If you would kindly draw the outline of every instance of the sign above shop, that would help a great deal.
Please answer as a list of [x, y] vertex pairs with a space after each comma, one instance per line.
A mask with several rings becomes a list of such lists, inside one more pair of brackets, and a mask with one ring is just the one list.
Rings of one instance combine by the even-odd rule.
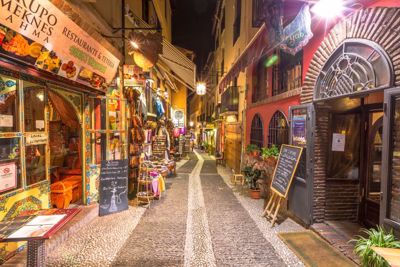
[[111, 82], [115, 75], [119, 64], [119, 59], [117, 58], [55, 6], [49, 1], [36, 1], [32, 0], [28, 1], [9, 0], [7, 1], [2, 1], [0, 7], [0, 53], [23, 60], [33, 65], [37, 68], [54, 73], [66, 78], [86, 85], [98, 89], [102, 89], [106, 84]]
[[293, 21], [283, 29], [283, 36], [281, 46], [282, 50], [294, 55], [302, 49], [308, 42], [313, 36], [311, 29], [311, 17], [309, 7], [308, 5], [304, 5]]

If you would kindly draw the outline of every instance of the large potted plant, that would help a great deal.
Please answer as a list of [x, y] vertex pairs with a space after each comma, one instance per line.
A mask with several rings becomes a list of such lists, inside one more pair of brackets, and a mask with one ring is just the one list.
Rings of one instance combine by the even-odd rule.
[[254, 168], [250, 166], [246, 166], [243, 170], [244, 175], [247, 183], [249, 186], [249, 194], [251, 198], [256, 199], [260, 199], [260, 190], [259, 185], [257, 182], [261, 174], [261, 171], [257, 169], [252, 169]]
[[371, 247], [394, 248], [400, 249], [400, 241], [396, 239], [392, 231], [387, 232], [383, 227], [378, 226], [377, 228], [367, 229], [363, 229], [362, 232], [366, 235], [360, 236], [355, 240], [351, 240], [350, 242], [355, 242], [354, 252], [360, 257], [361, 265], [365, 267], [389, 267], [388, 262], [376, 253]]
[[252, 155], [254, 157], [258, 157], [260, 153], [260, 150], [258, 146], [254, 144], [248, 144], [246, 148], [246, 152], [250, 155]]

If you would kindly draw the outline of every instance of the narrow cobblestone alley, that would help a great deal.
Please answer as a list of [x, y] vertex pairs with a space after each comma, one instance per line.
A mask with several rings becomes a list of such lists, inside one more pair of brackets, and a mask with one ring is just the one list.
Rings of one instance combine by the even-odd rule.
[[[287, 265], [277, 252], [272, 244], [264, 237], [256, 223], [235, 196], [232, 190], [218, 173], [214, 159], [203, 153], [199, 154], [197, 152], [190, 155], [190, 160], [178, 169], [177, 177], [168, 179], [167, 186], [167, 192], [160, 201], [155, 202], [146, 211], [141, 220], [120, 250], [112, 265], [117, 266], [283, 266]], [[290, 255], [293, 263], [301, 264], [294, 255]]]

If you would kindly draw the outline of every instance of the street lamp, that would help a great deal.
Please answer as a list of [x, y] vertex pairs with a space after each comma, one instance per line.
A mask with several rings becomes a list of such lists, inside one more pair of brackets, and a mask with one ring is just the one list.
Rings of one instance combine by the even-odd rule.
[[344, 10], [344, 5], [343, 0], [319, 0], [311, 9], [311, 11], [320, 17], [330, 19], [341, 15]]
[[206, 94], [206, 84], [203, 82], [198, 82], [196, 86], [196, 91], [197, 95], [198, 95], [202, 96]]

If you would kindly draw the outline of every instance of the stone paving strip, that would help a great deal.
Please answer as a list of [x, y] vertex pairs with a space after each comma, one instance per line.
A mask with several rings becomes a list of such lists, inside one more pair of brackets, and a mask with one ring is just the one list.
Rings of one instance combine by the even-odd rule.
[[[279, 256], [284, 262], [288, 266], [304, 266], [300, 259], [286, 246], [278, 236], [278, 232], [293, 232], [304, 231], [305, 229], [301, 226], [289, 218], [277, 225], [272, 229], [268, 220], [261, 216], [263, 209], [263, 204], [264, 200], [255, 200], [243, 195], [233, 191], [235, 197], [248, 213], [259, 229], [266, 240], [274, 247], [276, 252]], [[228, 169], [224, 167], [218, 166], [218, 173], [223, 179], [226, 185], [232, 189], [235, 187], [231, 184], [231, 181], [232, 172]]]
[[214, 173], [215, 174], [201, 175], [201, 180], [204, 193], [204, 200], [206, 204], [208, 219], [217, 266], [284, 266], [284, 263], [273, 247], [263, 236], [260, 230], [244, 208], [240, 204], [229, 187], [224, 182], [220, 174]]
[[185, 251], [185, 257], [184, 266], [216, 266], [215, 258], [213, 252], [211, 238], [207, 218], [206, 210], [204, 202], [203, 193], [200, 178], [200, 172], [202, 168], [204, 160], [202, 158], [196, 151], [195, 153], [199, 160], [194, 169], [189, 176], [188, 209], [186, 234]]
[[130, 235], [112, 264], [114, 266], [182, 266], [184, 262], [184, 255], [187, 211], [188, 191], [188, 175], [181, 172], [182, 169], [187, 170], [191, 160], [178, 169], [177, 177], [171, 179], [167, 179], [167, 194], [159, 200], [152, 203], [150, 209], [148, 209], [135, 229]]
[[139, 221], [145, 211], [144, 208], [129, 207], [129, 210], [103, 217], [98, 217], [84, 227], [78, 232], [71, 236], [47, 257], [47, 266], [109, 266], [119, 250], [124, 245], [125, 237], [130, 235]]

